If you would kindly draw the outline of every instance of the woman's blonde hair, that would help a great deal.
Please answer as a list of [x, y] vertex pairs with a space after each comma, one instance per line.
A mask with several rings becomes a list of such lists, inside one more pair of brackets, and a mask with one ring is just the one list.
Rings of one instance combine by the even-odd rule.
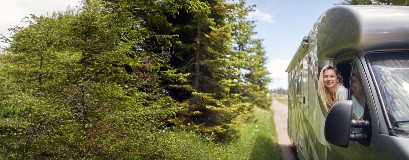
[[[323, 73], [326, 71], [331, 69], [335, 71], [336, 74], [339, 81], [339, 85], [343, 83], [343, 79], [341, 75], [338, 71], [337, 68], [330, 65], [324, 66], [320, 73], [319, 77], [318, 86], [318, 93], [321, 98], [322, 101], [326, 108], [327, 113], [329, 110], [333, 105], [337, 101], [336, 98], [333, 99], [329, 90], [325, 87], [323, 79]], [[335, 97], [337, 96], [335, 95], [334, 95]], [[334, 94], [336, 94], [335, 92]]]

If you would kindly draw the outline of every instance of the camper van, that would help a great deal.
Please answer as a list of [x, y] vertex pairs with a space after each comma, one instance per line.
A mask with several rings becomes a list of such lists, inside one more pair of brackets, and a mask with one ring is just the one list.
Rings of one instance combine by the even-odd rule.
[[[298, 158], [318, 160], [329, 159], [372, 159], [409, 159], [409, 7], [399, 6], [371, 6], [336, 6], [326, 11], [317, 21], [308, 35], [304, 37], [297, 51], [287, 69], [289, 86], [288, 91], [288, 131], [290, 139], [294, 145]], [[319, 78], [321, 69], [327, 65], [335, 66], [343, 77], [343, 85], [348, 91], [347, 100], [338, 101], [328, 110], [324, 105], [318, 93]]]

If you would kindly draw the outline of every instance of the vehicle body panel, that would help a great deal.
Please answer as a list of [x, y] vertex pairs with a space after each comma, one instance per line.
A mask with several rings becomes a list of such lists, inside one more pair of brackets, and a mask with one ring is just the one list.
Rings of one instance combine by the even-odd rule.
[[[400, 50], [409, 53], [409, 7], [399, 6], [337, 6], [328, 10], [319, 18], [309, 34], [303, 40], [287, 69], [289, 86], [288, 87], [289, 100], [288, 123], [289, 136], [299, 153], [299, 159], [409, 159], [409, 148], [408, 138], [397, 137], [390, 134], [390, 125], [387, 119], [386, 112], [380, 100], [374, 78], [366, 60], [365, 55], [372, 52], [381, 52], [385, 54], [391, 51]], [[350, 141], [349, 146], [345, 148], [328, 143], [324, 135], [324, 128], [327, 112], [318, 95], [317, 89], [319, 72], [323, 66], [328, 64], [346, 66], [351, 65], [359, 74], [367, 100], [365, 106], [365, 120], [369, 121], [371, 125], [368, 129], [363, 129], [369, 138], [368, 142]]]

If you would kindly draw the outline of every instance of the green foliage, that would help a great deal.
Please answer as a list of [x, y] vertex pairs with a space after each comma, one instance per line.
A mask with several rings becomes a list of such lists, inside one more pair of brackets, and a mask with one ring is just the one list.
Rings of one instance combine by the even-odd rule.
[[[237, 139], [236, 140], [224, 143], [213, 143], [213, 138], [206, 135], [199, 135], [192, 131], [188, 131], [175, 128], [171, 131], [167, 130], [162, 133], [160, 146], [164, 152], [169, 151], [166, 153], [173, 155], [173, 157], [167, 157], [163, 159], [195, 159], [199, 160], [218, 159], [232, 159], [237, 160], [260, 159], [282, 159], [275, 130], [275, 125], [273, 121], [273, 115], [271, 111], [258, 108], [255, 108], [253, 113], [257, 121], [253, 122], [241, 121], [237, 124], [241, 127], [239, 131], [242, 136]], [[142, 156], [138, 159], [144, 159]]]
[[340, 3], [343, 5], [372, 5], [372, 1], [370, 0], [346, 0], [343, 2]]
[[[187, 92], [186, 96], [178, 98], [185, 100], [188, 104], [188, 108], [184, 108], [173, 122], [181, 127], [190, 129], [213, 136], [216, 141], [227, 141], [233, 139], [238, 136], [237, 120], [251, 118], [251, 111], [254, 105], [262, 107], [270, 106], [270, 99], [267, 95], [269, 91], [265, 88], [270, 81], [265, 77], [268, 73], [264, 66], [265, 62], [264, 53], [261, 47], [261, 42], [257, 47], [251, 43], [258, 41], [251, 38], [254, 34], [252, 23], [245, 20], [245, 17], [252, 8], [246, 8], [243, 1], [235, 1], [228, 3], [222, 0], [211, 0], [199, 2], [193, 0], [180, 2], [179, 15], [168, 18], [169, 22], [175, 27], [173, 34], [177, 34], [179, 38], [174, 41], [182, 42], [175, 46], [176, 56], [171, 57], [171, 65], [178, 69], [181, 73], [189, 73], [188, 81], [194, 90], [178, 90], [175, 92], [182, 93]], [[249, 70], [249, 76], [244, 75], [243, 70]], [[235, 50], [236, 46], [242, 47], [240, 50]]]
[[[2, 108], [9, 108], [2, 111], [2, 127], [7, 128], [7, 132], [1, 133], [8, 145], [2, 146], [0, 151], [4, 157], [20, 159], [24, 158], [35, 159], [53, 158], [62, 159], [100, 158], [105, 159], [114, 159], [125, 156], [130, 153], [135, 154], [145, 154], [149, 148], [142, 147], [147, 141], [151, 142], [155, 140], [156, 133], [167, 121], [170, 117], [174, 116], [183, 103], [178, 103], [168, 96], [161, 93], [162, 88], [158, 85], [162, 76], [167, 76], [171, 79], [183, 81], [183, 74], [171, 74], [172, 69], [162, 72], [160, 68], [166, 68], [165, 60], [167, 55], [153, 55], [143, 50], [133, 50], [133, 47], [143, 42], [148, 34], [145, 29], [136, 27], [142, 21], [130, 21], [130, 16], [125, 12], [107, 12], [103, 4], [96, 1], [88, 1], [88, 6], [78, 13], [55, 14], [51, 17], [31, 17], [29, 27], [21, 29], [9, 40], [10, 44], [8, 50], [11, 54], [3, 55], [1, 72], [6, 81], [2, 82], [4, 92], [13, 94], [2, 94], [10, 96], [2, 99], [0, 103]], [[141, 72], [127, 71], [125, 66]]]
[[281, 103], [286, 104], [284, 105], [288, 105], [288, 98], [287, 94], [273, 94], [273, 98]]
[[346, 5], [393, 5], [408, 6], [409, 4], [409, 0], [378, 0], [373, 2], [370, 0], [346, 0], [342, 2], [341, 3], [341, 4]]
[[[1, 38], [10, 45], [6, 50], [8, 54], [0, 56], [0, 134], [0, 153], [1, 158], [10, 159], [118, 159], [138, 157], [142, 159], [180, 159], [188, 155], [178, 155], [173, 152], [174, 143], [167, 143], [174, 133], [169, 131], [169, 126], [195, 133], [203, 134], [208, 140], [229, 143], [240, 138], [242, 122], [253, 119], [253, 106], [265, 108], [271, 104], [266, 87], [270, 81], [265, 66], [266, 60], [260, 40], [252, 39], [254, 24], [244, 19], [251, 8], [246, 8], [243, 1], [226, 2], [222, 0], [182, 0], [156, 1], [140, 0], [136, 1], [124, 0], [113, 1], [107, 0], [85, 0], [83, 8], [53, 14], [49, 17], [32, 15], [26, 18], [29, 27], [18, 27], [10, 29], [14, 34], [9, 38]], [[214, 157], [225, 157], [220, 154]]]

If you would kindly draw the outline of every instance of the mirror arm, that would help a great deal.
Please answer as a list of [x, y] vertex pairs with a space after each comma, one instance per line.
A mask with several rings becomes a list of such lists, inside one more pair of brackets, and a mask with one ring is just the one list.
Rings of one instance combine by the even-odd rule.
[[350, 134], [350, 140], [353, 141], [360, 141], [367, 140], [367, 138], [368, 138], [366, 134]]
[[[351, 127], [358, 128], [369, 128], [370, 126], [370, 124], [368, 120], [352, 120], [351, 123]], [[363, 133], [359, 134], [350, 134], [350, 140], [353, 141], [367, 141], [368, 139], [368, 138], [367, 134]]]
[[358, 128], [369, 128], [370, 126], [370, 124], [368, 120], [352, 120], [351, 123], [351, 127]]

